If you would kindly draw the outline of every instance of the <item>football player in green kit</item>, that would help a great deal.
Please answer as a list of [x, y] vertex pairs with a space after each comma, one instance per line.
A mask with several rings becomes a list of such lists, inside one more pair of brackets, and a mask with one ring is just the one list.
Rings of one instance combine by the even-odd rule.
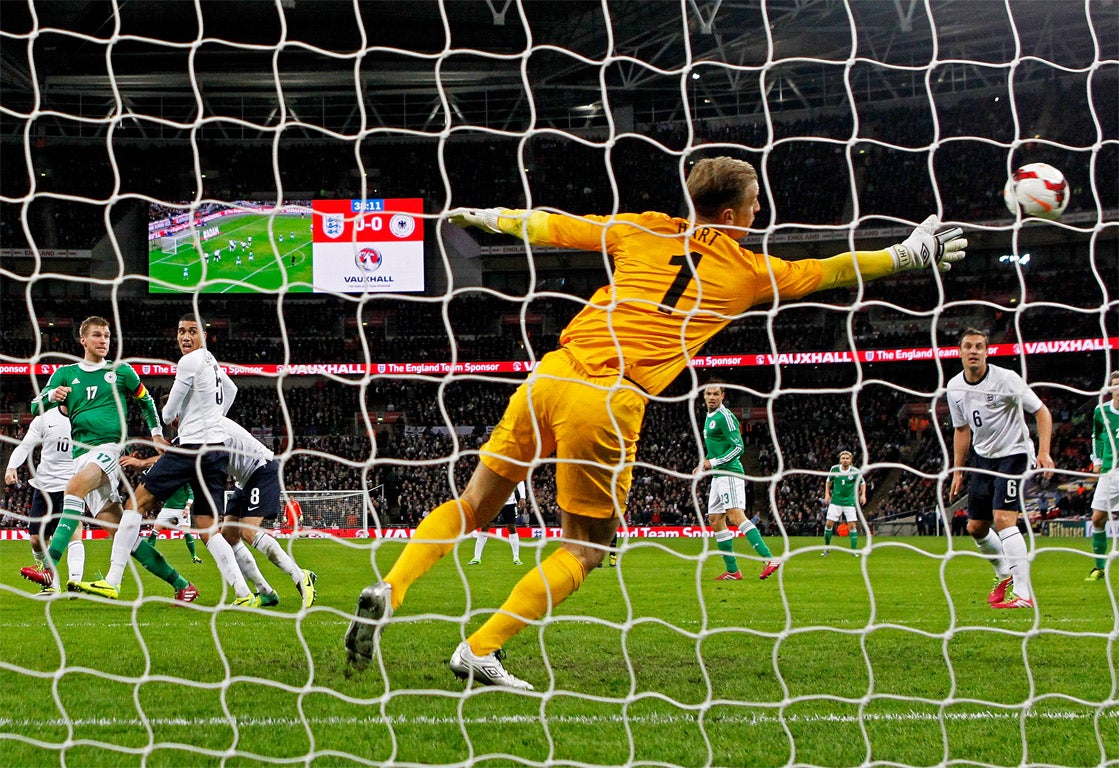
[[727, 527], [728, 518], [746, 538], [758, 554], [767, 560], [759, 577], [764, 581], [782, 565], [780, 559], [773, 559], [772, 554], [756, 527], [745, 515], [745, 487], [744, 470], [741, 463], [744, 446], [738, 419], [724, 404], [725, 391], [721, 383], [711, 382], [705, 387], [704, 398], [707, 411], [704, 420], [705, 458], [696, 473], [709, 472], [713, 473], [707, 514], [715, 536], [717, 548], [721, 551], [727, 569], [716, 580], [742, 580], [742, 575], [733, 551], [734, 532]]
[[[849, 532], [850, 546], [853, 551], [858, 550], [858, 508], [866, 505], [866, 483], [858, 469], [853, 466], [853, 453], [845, 450], [839, 454], [839, 464], [831, 466], [825, 486], [825, 501], [827, 508], [824, 536], [825, 545], [829, 545], [840, 517], [845, 519]], [[821, 556], [828, 556], [826, 548]], [[856, 503], [856, 493], [858, 497], [858, 507]]]
[[[84, 504], [98, 520], [115, 525], [120, 521], [122, 508], [117, 489], [120, 478], [120, 456], [127, 439], [126, 402], [131, 397], [139, 402], [146, 423], [159, 450], [166, 445], [155, 404], [133, 368], [128, 363], [107, 361], [111, 337], [109, 323], [104, 317], [91, 316], [80, 325], [80, 343], [84, 351], [83, 361], [56, 369], [43, 392], [32, 403], [32, 413], [64, 405], [71, 420], [74, 449], [74, 474], [66, 488], [62, 517], [52, 538], [43, 570], [23, 569], [21, 575], [48, 588], [57, 580], [55, 567], [80, 520]], [[179, 600], [191, 603], [197, 596], [197, 590], [173, 568], [146, 540], [141, 540], [130, 553], [147, 569], [173, 587]]]
[[1093, 447], [1092, 454], [1093, 468], [1100, 473], [1092, 501], [1092, 549], [1096, 556], [1094, 566], [1086, 580], [1095, 582], [1104, 578], [1109, 545], [1106, 526], [1113, 513], [1119, 511], [1119, 434], [1119, 371], [1113, 371], [1109, 377], [1109, 387], [1111, 398], [1095, 408], [1093, 414]]

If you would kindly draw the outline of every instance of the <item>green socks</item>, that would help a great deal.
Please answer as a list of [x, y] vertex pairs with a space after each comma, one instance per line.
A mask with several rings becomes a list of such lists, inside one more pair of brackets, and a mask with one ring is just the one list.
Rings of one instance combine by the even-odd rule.
[[733, 543], [734, 533], [728, 530], [716, 532], [715, 536], [717, 547], [723, 553], [723, 558], [726, 565], [727, 572], [733, 573], [739, 570], [736, 558], [733, 553]]
[[189, 582], [180, 575], [147, 540], [142, 539], [140, 543], [132, 554], [145, 568], [158, 577], [171, 585], [177, 592], [189, 585]]
[[46, 560], [49, 566], [57, 564], [62, 557], [72, 537], [75, 530], [80, 524], [80, 520], [84, 503], [83, 498], [67, 494], [64, 499], [62, 514], [51, 540]]
[[1108, 545], [1106, 529], [1098, 530], [1093, 526], [1091, 539], [1092, 549], [1093, 553], [1097, 555], [1095, 562], [1095, 567], [1099, 569], [1104, 569], [1106, 565], [1106, 557]]
[[745, 537], [757, 553], [759, 555], [767, 559], [772, 557], [772, 553], [763, 540], [760, 533], [756, 527], [752, 527], [745, 533]]

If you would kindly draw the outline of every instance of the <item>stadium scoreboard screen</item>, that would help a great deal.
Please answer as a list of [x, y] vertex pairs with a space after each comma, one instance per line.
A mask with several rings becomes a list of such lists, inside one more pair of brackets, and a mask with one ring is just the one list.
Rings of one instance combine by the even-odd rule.
[[257, 293], [278, 291], [316, 293], [422, 292], [425, 288], [423, 200], [418, 198], [295, 201], [281, 206], [241, 200], [230, 204], [209, 202], [195, 207], [153, 205], [149, 217], [149, 292]]
[[385, 291], [396, 292], [415, 292], [424, 290], [424, 259], [422, 215], [422, 199], [332, 200], [316, 200], [312, 202], [313, 215], [313, 284], [317, 290], [354, 293]]

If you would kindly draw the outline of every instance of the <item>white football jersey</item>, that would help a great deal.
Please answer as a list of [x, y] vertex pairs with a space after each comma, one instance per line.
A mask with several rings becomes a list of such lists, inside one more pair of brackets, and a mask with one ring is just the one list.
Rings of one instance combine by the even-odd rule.
[[524, 481], [519, 481], [515, 487], [513, 492], [505, 504], [505, 506], [512, 505], [516, 505], [520, 499], [527, 498], [525, 483]]
[[6, 469], [14, 469], [23, 465], [29, 459], [35, 447], [41, 447], [40, 462], [34, 470], [30, 485], [45, 493], [64, 491], [73, 474], [73, 463], [70, 419], [58, 408], [53, 408], [33, 418], [24, 437], [11, 454]]
[[224, 442], [228, 449], [228, 473], [238, 487], [243, 487], [255, 471], [274, 458], [274, 453], [270, 450], [240, 425], [223, 416], [221, 420], [226, 436]]
[[167, 403], [163, 410], [163, 418], [167, 424], [178, 418], [178, 438], [181, 445], [219, 444], [225, 441], [225, 433], [221, 421], [231, 405], [236, 393], [236, 387], [219, 365], [211, 353], [204, 348], [199, 348], [180, 358], [175, 378]]
[[1035, 413], [1043, 406], [1042, 402], [1017, 373], [988, 364], [986, 375], [977, 383], [967, 382], [962, 371], [951, 379], [947, 386], [947, 400], [954, 427], [968, 426], [971, 430], [973, 448], [978, 455], [991, 460], [1025, 452], [1033, 460], [1035, 452], [1023, 412]]

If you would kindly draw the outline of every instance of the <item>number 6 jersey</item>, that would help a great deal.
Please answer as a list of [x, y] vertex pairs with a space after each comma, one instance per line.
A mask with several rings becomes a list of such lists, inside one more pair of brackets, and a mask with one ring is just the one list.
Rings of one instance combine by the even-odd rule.
[[946, 394], [954, 428], [969, 426], [972, 433], [972, 447], [979, 456], [992, 459], [1025, 453], [1033, 460], [1035, 453], [1023, 412], [1035, 413], [1043, 406], [1042, 402], [1017, 373], [988, 364], [986, 374], [979, 382], [967, 382], [962, 371], [949, 381]]

